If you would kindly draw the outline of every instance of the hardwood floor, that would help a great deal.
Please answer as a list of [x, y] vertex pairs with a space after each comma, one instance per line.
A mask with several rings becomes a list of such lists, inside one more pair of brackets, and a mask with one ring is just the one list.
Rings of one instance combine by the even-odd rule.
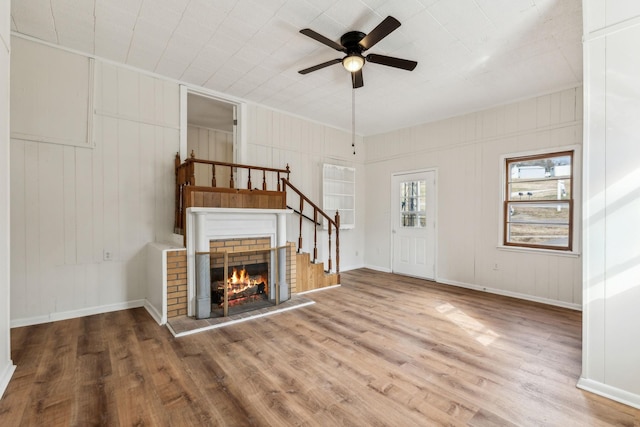
[[176, 339], [165, 328], [157, 325], [144, 309], [128, 310], [12, 330], [12, 358], [18, 367], [0, 404], [0, 426], [87, 426], [91, 425], [226, 426], [428, 426], [451, 425], [490, 426], [606, 426], [640, 426], [640, 411], [575, 388], [581, 369], [581, 313], [364, 269], [342, 273], [342, 287], [306, 295], [317, 304], [275, 315]]

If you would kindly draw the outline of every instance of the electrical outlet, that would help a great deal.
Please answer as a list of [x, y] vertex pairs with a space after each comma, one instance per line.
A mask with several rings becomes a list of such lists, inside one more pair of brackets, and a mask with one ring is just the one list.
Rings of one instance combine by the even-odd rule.
[[103, 260], [106, 261], [112, 261], [113, 259], [113, 255], [111, 251], [105, 250], [103, 252]]
[[499, 266], [498, 263], [494, 263], [493, 268], [493, 270], [499, 270]]

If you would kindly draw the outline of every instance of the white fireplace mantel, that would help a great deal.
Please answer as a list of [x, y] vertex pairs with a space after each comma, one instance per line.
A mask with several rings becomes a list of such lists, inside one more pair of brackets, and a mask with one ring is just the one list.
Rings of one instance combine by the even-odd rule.
[[[187, 271], [188, 316], [194, 316], [197, 312], [196, 289], [196, 252], [210, 252], [209, 241], [214, 240], [250, 237], [269, 237], [272, 248], [286, 245], [286, 217], [293, 211], [286, 209], [250, 209], [228, 208], [188, 208], [186, 212]], [[287, 292], [286, 283], [281, 283], [281, 292]]]

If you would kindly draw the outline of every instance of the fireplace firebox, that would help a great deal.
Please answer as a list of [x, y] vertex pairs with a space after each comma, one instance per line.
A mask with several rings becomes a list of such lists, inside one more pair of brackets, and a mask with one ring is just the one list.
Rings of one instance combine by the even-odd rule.
[[211, 300], [212, 318], [222, 314], [224, 299], [225, 285], [228, 291], [228, 305], [230, 314], [240, 313], [257, 309], [271, 305], [275, 302], [269, 300], [269, 263], [263, 262], [246, 265], [229, 266], [226, 274], [224, 274], [224, 267], [211, 268]]

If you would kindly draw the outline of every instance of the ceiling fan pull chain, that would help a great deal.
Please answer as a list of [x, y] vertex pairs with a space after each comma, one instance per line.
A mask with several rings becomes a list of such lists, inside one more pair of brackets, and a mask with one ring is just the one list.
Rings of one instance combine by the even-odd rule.
[[352, 143], [353, 155], [357, 154], [356, 153], [355, 146], [355, 92], [356, 92], [355, 88], [352, 88]]

